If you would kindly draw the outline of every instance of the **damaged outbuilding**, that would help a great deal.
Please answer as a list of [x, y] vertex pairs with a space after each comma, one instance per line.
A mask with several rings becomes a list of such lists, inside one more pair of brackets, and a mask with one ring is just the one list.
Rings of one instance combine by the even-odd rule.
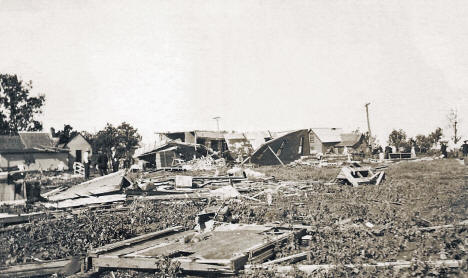
[[296, 160], [303, 156], [310, 154], [310, 150], [308, 136], [308, 129], [303, 129], [290, 132], [267, 142], [263, 144], [254, 152], [250, 158], [250, 162], [259, 165], [284, 165]]

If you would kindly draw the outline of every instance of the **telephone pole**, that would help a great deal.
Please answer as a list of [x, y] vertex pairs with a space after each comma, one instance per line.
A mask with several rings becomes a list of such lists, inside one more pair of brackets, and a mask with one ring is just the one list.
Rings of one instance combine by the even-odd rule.
[[[216, 120], [217, 125], [217, 129], [218, 137], [221, 137], [220, 132], [219, 123], [219, 119], [222, 117], [217, 116], [212, 119]], [[218, 143], [218, 148], [220, 152], [222, 147], [221, 144], [222, 144], [220, 140]]]
[[372, 135], [371, 130], [369, 116], [368, 105], [369, 107], [370, 103], [366, 103], [365, 105], [366, 111], [367, 121], [368, 129], [369, 139], [369, 143], [371, 147], [372, 150], [373, 148]]

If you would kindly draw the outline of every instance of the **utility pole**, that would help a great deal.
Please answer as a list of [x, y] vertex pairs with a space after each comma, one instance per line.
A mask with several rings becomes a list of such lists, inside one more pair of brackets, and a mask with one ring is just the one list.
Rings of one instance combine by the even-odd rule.
[[369, 107], [370, 103], [366, 103], [365, 105], [366, 111], [367, 120], [368, 130], [369, 139], [369, 143], [371, 147], [372, 150], [373, 148], [372, 135], [371, 130], [369, 116], [368, 105]]
[[[217, 116], [212, 119], [216, 120], [217, 125], [217, 129], [218, 137], [221, 137], [220, 132], [219, 123], [219, 119], [222, 117]], [[221, 143], [222, 145], [221, 141], [219, 142], [218, 143], [218, 148], [220, 152], [221, 150]]]

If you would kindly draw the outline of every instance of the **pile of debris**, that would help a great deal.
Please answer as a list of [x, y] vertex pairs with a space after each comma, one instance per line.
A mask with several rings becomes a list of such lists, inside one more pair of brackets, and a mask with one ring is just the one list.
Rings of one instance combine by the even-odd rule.
[[366, 184], [370, 184], [379, 185], [385, 177], [385, 173], [386, 172], [379, 170], [383, 168], [373, 169], [369, 166], [364, 167], [357, 163], [353, 163], [349, 166], [341, 167], [341, 170], [336, 178], [339, 183], [344, 184], [348, 184], [356, 187], [360, 185]]
[[223, 158], [215, 159], [213, 157], [209, 156], [204, 156], [206, 157], [203, 157], [184, 162], [180, 163], [180, 167], [181, 166], [183, 170], [193, 171], [198, 170], [203, 170], [207, 171], [211, 170], [215, 170], [226, 166], [226, 162]]

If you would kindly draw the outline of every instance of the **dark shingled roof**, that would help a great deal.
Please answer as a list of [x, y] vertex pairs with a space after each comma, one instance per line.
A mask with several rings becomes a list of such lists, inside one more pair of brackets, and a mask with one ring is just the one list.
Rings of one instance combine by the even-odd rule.
[[353, 147], [355, 145], [360, 142], [362, 136], [363, 136], [362, 134], [354, 133], [342, 133], [341, 135], [340, 133], [341, 141], [337, 146], [349, 147]]
[[19, 135], [26, 149], [41, 148], [49, 148], [54, 147], [53, 141], [52, 140], [48, 133], [28, 132], [20, 132]]
[[54, 147], [53, 141], [48, 133], [34, 132], [20, 132], [19, 135], [13, 136], [0, 136], [0, 153], [14, 153], [37, 152], [69, 152], [65, 149], [58, 149]]
[[24, 146], [19, 136], [15, 136], [3, 135], [1, 136], [0, 137], [0, 151], [13, 150], [20, 150], [24, 149]]

